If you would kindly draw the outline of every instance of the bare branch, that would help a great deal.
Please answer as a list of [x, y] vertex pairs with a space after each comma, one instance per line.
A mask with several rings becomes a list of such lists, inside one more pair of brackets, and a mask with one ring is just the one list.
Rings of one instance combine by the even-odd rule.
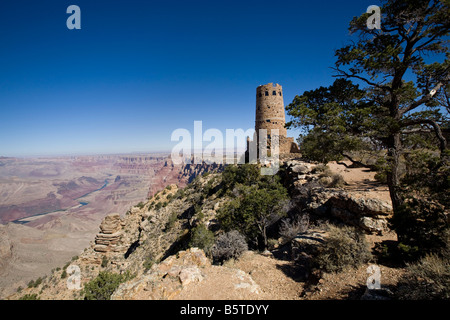
[[345, 76], [347, 78], [355, 78], [363, 81], [372, 86], [374, 86], [382, 90], [390, 91], [392, 89], [388, 86], [382, 85], [371, 81], [363, 77], [357, 75], [353, 73], [351, 74], [349, 74], [341, 69], [332, 67], [331, 69], [335, 70], [337, 72], [341, 74], [334, 76], [335, 77]]
[[433, 132], [433, 131], [429, 129], [419, 128], [413, 128], [415, 129], [404, 130], [400, 132], [403, 134], [407, 134], [422, 133], [429, 133]]
[[367, 168], [371, 170], [376, 171], [376, 167], [373, 165], [368, 165], [354, 159], [349, 155], [344, 153], [345, 152], [341, 152], [341, 155], [346, 158], [352, 162], [354, 166], [360, 167]]

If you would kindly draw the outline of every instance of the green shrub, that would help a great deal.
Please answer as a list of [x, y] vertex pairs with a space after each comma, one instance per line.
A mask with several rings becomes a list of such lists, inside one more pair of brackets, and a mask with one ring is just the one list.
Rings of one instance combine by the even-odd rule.
[[344, 186], [345, 185], [345, 181], [342, 175], [338, 174], [333, 174], [331, 177], [332, 179], [329, 185], [327, 186], [330, 188], [340, 188]]
[[262, 178], [255, 184], [250, 186], [238, 185], [233, 192], [235, 198], [229, 201], [219, 209], [217, 217], [222, 227], [226, 231], [237, 230], [246, 236], [256, 247], [267, 248], [267, 229], [286, 214], [285, 205], [288, 198], [287, 190], [276, 180], [265, 180], [270, 178]]
[[353, 267], [357, 267], [364, 263], [368, 262], [372, 257], [367, 243], [363, 234], [356, 228], [346, 226], [342, 227], [337, 227], [332, 225], [328, 225], [328, 236], [322, 246], [320, 247], [318, 255], [315, 257], [314, 262], [318, 268], [327, 272], [339, 272], [348, 266]]
[[31, 280], [28, 284], [28, 288], [35, 288], [39, 286], [42, 282], [42, 278], [40, 276], [39, 278], [34, 281], [35, 280]]
[[330, 167], [324, 164], [319, 164], [313, 168], [312, 171], [314, 173], [318, 173], [318, 172], [322, 173], [327, 172], [331, 172]]
[[204, 214], [202, 210], [202, 207], [200, 205], [196, 204], [194, 206], [194, 215], [197, 219], [198, 221], [202, 221], [204, 218]]
[[163, 203], [160, 202], [156, 203], [155, 208], [156, 210], [160, 210], [162, 206], [162, 204]]
[[385, 184], [387, 183], [387, 176], [390, 171], [390, 168], [387, 161], [384, 157], [379, 157], [376, 162], [374, 166], [375, 167], [377, 172], [374, 177], [378, 182]]
[[174, 196], [175, 199], [180, 199], [184, 197], [185, 195], [185, 189], [178, 189]]
[[409, 261], [416, 260], [424, 256], [428, 253], [437, 252], [446, 244], [444, 239], [445, 231], [448, 227], [447, 217], [445, 211], [445, 207], [437, 202], [430, 199], [425, 199], [411, 196], [392, 217], [389, 221], [391, 226], [397, 233], [399, 242], [399, 250], [404, 260]]
[[191, 238], [189, 244], [190, 247], [196, 247], [201, 249], [205, 251], [205, 253], [209, 254], [214, 243], [214, 233], [207, 228], [204, 224], [199, 224], [191, 230]]
[[139, 202], [136, 206], [140, 209], [142, 209], [145, 205], [145, 203], [141, 202]]
[[318, 176], [319, 180], [318, 180], [320, 184], [329, 188], [343, 187], [345, 185], [345, 181], [342, 175], [335, 173], [332, 172], [328, 166], [324, 165], [318, 165], [312, 170], [315, 172], [321, 172]]
[[103, 271], [101, 271], [97, 277], [86, 283], [83, 290], [84, 298], [86, 300], [109, 300], [112, 294], [118, 287], [121, 283], [131, 279], [131, 275], [129, 273], [123, 274], [119, 274]]
[[399, 280], [398, 289], [396, 295], [398, 299], [413, 300], [432, 300], [439, 299], [446, 300], [450, 299], [450, 260], [448, 256], [443, 257], [436, 254], [431, 254], [425, 256], [416, 263], [407, 265], [407, 273]]
[[144, 261], [143, 266], [145, 271], [148, 271], [152, 267], [155, 262], [153, 256], [151, 256], [147, 257]]
[[106, 268], [108, 264], [108, 260], [106, 256], [103, 256], [102, 258], [101, 267]]
[[26, 294], [19, 298], [19, 300], [40, 300], [40, 299], [36, 293], [34, 294]]
[[255, 183], [259, 180], [260, 176], [260, 170], [257, 165], [247, 164], [243, 164], [241, 165], [232, 165], [225, 167], [225, 168], [222, 174], [222, 182], [225, 190], [232, 190], [235, 185], [240, 184], [247, 185], [247, 186], [251, 185]]
[[167, 231], [173, 228], [175, 224], [178, 219], [178, 213], [176, 212], [172, 212], [165, 226], [165, 231]]

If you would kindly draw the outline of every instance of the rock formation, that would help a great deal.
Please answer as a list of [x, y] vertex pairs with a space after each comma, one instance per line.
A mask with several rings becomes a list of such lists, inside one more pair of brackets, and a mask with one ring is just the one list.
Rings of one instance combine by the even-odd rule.
[[169, 156], [162, 167], [158, 168], [153, 179], [148, 193], [148, 197], [152, 197], [159, 191], [171, 184], [176, 184], [179, 188], [183, 188], [195, 178], [207, 172], [221, 172], [224, 168], [224, 164], [211, 163], [203, 162], [199, 164], [186, 164], [184, 163], [175, 165]]
[[99, 252], [107, 253], [108, 252], [122, 252], [126, 250], [126, 247], [122, 245], [121, 238], [122, 240], [122, 228], [125, 224], [121, 219], [119, 214], [110, 214], [104, 218], [100, 226], [100, 232], [96, 235], [95, 240], [94, 251]]
[[338, 219], [347, 224], [359, 227], [369, 233], [381, 233], [387, 230], [387, 218], [391, 216], [392, 212], [392, 205], [388, 202], [377, 199], [358, 197], [340, 188], [328, 188], [323, 186], [318, 182], [320, 178], [320, 173], [315, 169], [316, 165], [298, 160], [286, 161], [285, 179], [296, 202], [299, 207], [306, 210], [311, 213], [326, 217], [332, 217]]
[[136, 278], [120, 285], [110, 299], [117, 300], [142, 299], [149, 300], [173, 299], [183, 288], [192, 283], [197, 282], [201, 282], [203, 279], [202, 269], [209, 267], [211, 263], [202, 250], [196, 248], [192, 248], [185, 251], [181, 251], [176, 255], [169, 257], [159, 264], [153, 266], [145, 275]]

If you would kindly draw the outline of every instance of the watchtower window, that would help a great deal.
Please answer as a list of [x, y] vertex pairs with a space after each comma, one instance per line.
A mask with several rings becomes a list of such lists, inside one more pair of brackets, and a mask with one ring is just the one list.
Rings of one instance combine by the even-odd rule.
[[265, 96], [269, 96], [269, 95], [268, 91], [265, 91]]
[[270, 120], [266, 120], [267, 123], [270, 123]]
[[273, 91], [272, 95], [276, 96], [276, 91]]
[[259, 96], [260, 97], [262, 97], [262, 93], [260, 91]]
[[282, 96], [282, 94], [283, 93], [279, 92], [279, 95]]

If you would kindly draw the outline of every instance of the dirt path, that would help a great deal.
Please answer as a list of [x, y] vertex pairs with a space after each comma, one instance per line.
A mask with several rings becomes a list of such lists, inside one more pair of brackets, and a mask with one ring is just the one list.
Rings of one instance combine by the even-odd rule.
[[237, 260], [228, 261], [222, 266], [212, 266], [203, 270], [204, 278], [201, 282], [189, 284], [176, 298], [182, 300], [186, 299], [213, 300], [296, 300], [300, 299], [299, 295], [303, 290], [303, 283], [296, 281], [285, 273], [289, 268], [291, 263], [262, 255], [251, 251], [247, 251]]
[[348, 168], [343, 164], [350, 165], [351, 161], [343, 161], [338, 163], [334, 162], [327, 163], [332, 171], [342, 175], [347, 185], [343, 188], [350, 193], [358, 197], [365, 197], [377, 199], [390, 202], [390, 197], [388, 187], [378, 182], [374, 177], [376, 173], [366, 168]]

